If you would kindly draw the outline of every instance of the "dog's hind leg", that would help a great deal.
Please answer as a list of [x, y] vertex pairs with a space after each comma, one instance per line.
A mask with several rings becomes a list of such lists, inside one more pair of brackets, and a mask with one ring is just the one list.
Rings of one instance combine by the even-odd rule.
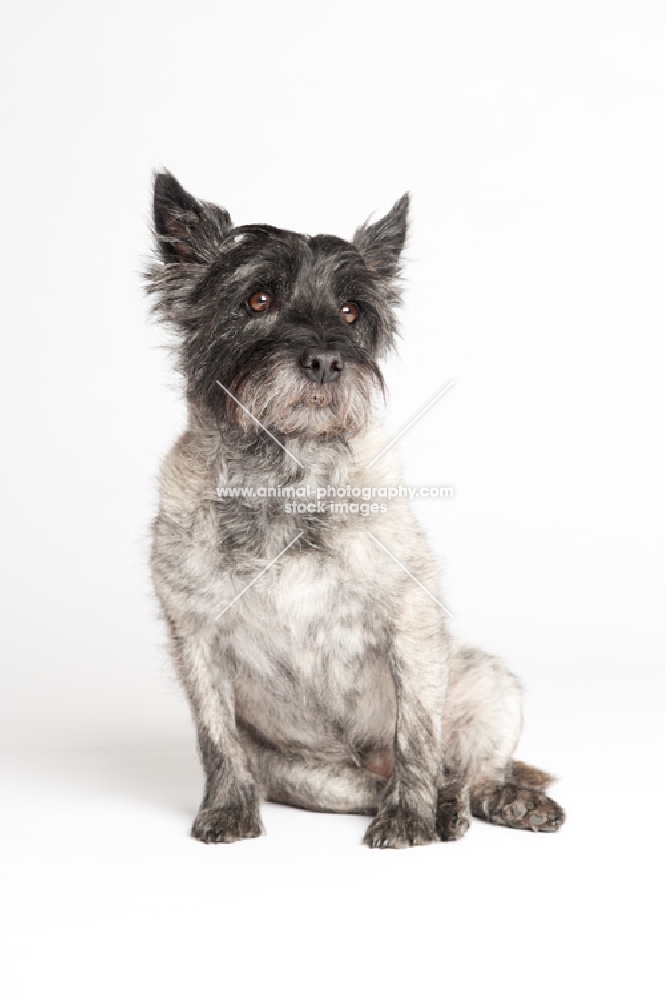
[[558, 830], [565, 820], [565, 812], [559, 804], [541, 791], [508, 780], [502, 783], [473, 788], [471, 796], [471, 807], [473, 815], [497, 825], [539, 832], [552, 832]]
[[[519, 682], [500, 661], [476, 649], [458, 647], [451, 658], [449, 687], [444, 716], [444, 744], [446, 748], [446, 768], [450, 773], [453, 790], [461, 775], [469, 792], [469, 804], [472, 815], [494, 824], [535, 831], [555, 831], [564, 823], [564, 810], [543, 791], [553, 779], [542, 771], [512, 759], [521, 732], [522, 716], [522, 694]], [[460, 799], [453, 800], [443, 807], [442, 819], [451, 811], [455, 819]], [[441, 813], [441, 800], [446, 788], [439, 792]]]
[[373, 815], [377, 810], [380, 798], [385, 786], [385, 778], [351, 762], [342, 761], [336, 762], [308, 756], [291, 754], [261, 743], [245, 730], [240, 731], [255, 778], [265, 798], [273, 802], [316, 811]]

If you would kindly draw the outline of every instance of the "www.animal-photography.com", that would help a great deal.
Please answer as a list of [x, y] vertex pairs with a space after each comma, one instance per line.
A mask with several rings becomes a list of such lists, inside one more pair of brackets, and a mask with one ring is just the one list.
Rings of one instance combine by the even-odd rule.
[[296, 998], [462, 992], [467, 996], [657, 997], [660, 799], [659, 734], [663, 686], [663, 281], [665, 213], [665, 10], [647, 0], [413, 4], [153, 4], [84, 5], [73, 0], [53, 8], [41, 2], [3, 12], [6, 230], [3, 243], [5, 614], [1, 679], [3, 995], [9, 998], [176, 998], [194, 993]]

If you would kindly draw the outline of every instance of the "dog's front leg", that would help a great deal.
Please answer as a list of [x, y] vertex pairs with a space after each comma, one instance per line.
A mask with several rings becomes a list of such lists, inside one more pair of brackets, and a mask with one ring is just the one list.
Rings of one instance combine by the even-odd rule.
[[196, 726], [199, 751], [205, 773], [205, 791], [201, 805], [192, 827], [192, 836], [206, 843], [227, 843], [260, 835], [262, 831], [259, 810], [258, 790], [236, 730], [234, 684], [232, 673], [226, 669], [216, 636], [207, 632], [179, 637], [173, 623], [169, 623], [177, 672], [188, 698]]
[[407, 595], [404, 607], [396, 623], [393, 645], [392, 668], [396, 694], [396, 728], [394, 744], [394, 768], [377, 814], [367, 830], [364, 840], [369, 847], [394, 848], [429, 843], [440, 839], [437, 830], [437, 791], [442, 769], [441, 725], [447, 680], [447, 656], [444, 626], [439, 610], [427, 595], [414, 587]]

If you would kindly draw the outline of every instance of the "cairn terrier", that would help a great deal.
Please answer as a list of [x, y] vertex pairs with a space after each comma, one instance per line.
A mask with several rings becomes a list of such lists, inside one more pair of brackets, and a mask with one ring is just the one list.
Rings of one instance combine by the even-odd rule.
[[146, 277], [156, 314], [175, 331], [177, 364], [186, 384], [189, 424], [163, 463], [152, 553], [153, 580], [167, 626], [173, 662], [194, 717], [206, 788], [191, 834], [205, 843], [226, 843], [261, 835], [261, 798], [302, 808], [372, 815], [364, 840], [369, 847], [394, 848], [460, 839], [475, 816], [495, 824], [534, 831], [558, 830], [564, 811], [544, 791], [551, 777], [513, 759], [523, 719], [520, 683], [497, 658], [456, 642], [448, 634], [433, 555], [405, 498], [370, 505], [362, 518], [348, 504], [284, 502], [284, 496], [329, 496], [346, 487], [361, 491], [401, 482], [399, 463], [377, 416], [376, 398], [383, 386], [379, 363], [395, 342], [401, 254], [407, 233], [408, 197], [403, 197], [383, 219], [360, 227], [350, 242], [330, 235], [307, 236], [266, 225], [234, 226], [226, 209], [194, 198], [165, 171], [154, 182], [155, 257]]

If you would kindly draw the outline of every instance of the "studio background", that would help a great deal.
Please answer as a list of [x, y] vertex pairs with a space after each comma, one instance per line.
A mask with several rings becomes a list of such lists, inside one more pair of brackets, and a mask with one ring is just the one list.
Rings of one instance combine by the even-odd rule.
[[[2, 13], [2, 394], [3, 420], [2, 841], [5, 997], [176, 997], [195, 991], [298, 996], [431, 991], [503, 996], [534, 989], [539, 996], [656, 995], [654, 906], [662, 809], [658, 753], [663, 691], [663, 349], [665, 12], [659, 2], [463, 2], [384, 4], [344, 1], [325, 7], [302, 3], [27, 3]], [[389, 425], [396, 434], [452, 378], [456, 384], [400, 440], [408, 484], [453, 486], [452, 499], [418, 501], [418, 512], [439, 557], [456, 633], [503, 656], [526, 686], [526, 725], [518, 756], [562, 776], [554, 793], [569, 813], [561, 834], [530, 836], [477, 823], [460, 843], [386, 854], [359, 847], [366, 820], [264, 806], [265, 839], [206, 849], [187, 837], [203, 784], [186, 704], [173, 679], [146, 568], [159, 462], [184, 424], [184, 410], [161, 330], [150, 321], [139, 277], [150, 246], [151, 171], [167, 166], [194, 195], [225, 205], [237, 224], [256, 222], [348, 237], [371, 212], [384, 213], [406, 189], [413, 195], [400, 354], [388, 364]]]

